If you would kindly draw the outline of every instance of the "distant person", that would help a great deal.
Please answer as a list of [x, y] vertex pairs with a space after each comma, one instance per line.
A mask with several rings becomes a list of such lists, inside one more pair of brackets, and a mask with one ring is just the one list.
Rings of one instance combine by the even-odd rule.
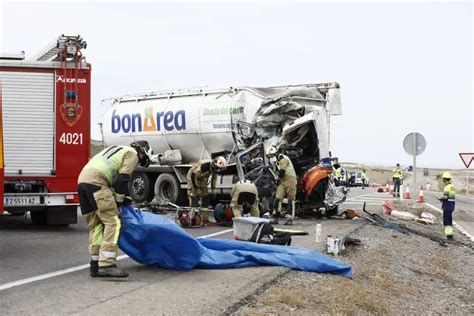
[[427, 179], [425, 182], [426, 190], [429, 191], [430, 191], [431, 185], [430, 181]]
[[363, 189], [365, 189], [366, 185], [366, 178], [367, 180], [366, 176], [365, 169], [363, 169], [361, 174], [362, 188]]
[[343, 173], [342, 167], [337, 161], [335, 164], [334, 162], [333, 168], [335, 172], [336, 179], [339, 181], [341, 181], [342, 177], [342, 171]]
[[438, 199], [442, 202], [443, 218], [444, 231], [448, 240], [452, 240], [454, 239], [453, 235], [454, 231], [452, 226], [453, 224], [452, 218], [452, 214], [455, 209], [455, 189], [451, 182], [451, 174], [448, 172], [444, 172], [442, 176], [443, 183], [445, 184], [443, 191], [443, 196]]
[[402, 172], [400, 168], [400, 164], [398, 162], [395, 169], [393, 169], [393, 182], [394, 186], [393, 197], [400, 197], [400, 187], [402, 179]]
[[250, 213], [251, 216], [256, 217], [260, 217], [259, 206], [258, 208], [259, 201], [258, 196], [258, 192], [257, 188], [255, 184], [248, 180], [241, 180], [235, 183], [231, 191], [231, 201], [230, 206], [232, 209], [234, 217], [240, 217], [245, 214]]
[[138, 164], [143, 167], [147, 167], [150, 163], [152, 152], [147, 141], [137, 141], [128, 146], [114, 146], [106, 148], [93, 157], [82, 170], [78, 178], [78, 190], [81, 212], [85, 218], [89, 229], [89, 252], [91, 257], [90, 266], [90, 276], [95, 277], [127, 277], [128, 273], [116, 267], [116, 261], [121, 224], [118, 207], [132, 201], [125, 197], [129, 194], [128, 185], [131, 175]]

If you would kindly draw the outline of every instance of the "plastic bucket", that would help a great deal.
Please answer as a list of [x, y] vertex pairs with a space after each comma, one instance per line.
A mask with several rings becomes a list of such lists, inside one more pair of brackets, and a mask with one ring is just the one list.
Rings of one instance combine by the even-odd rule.
[[248, 241], [251, 237], [254, 230], [257, 225], [261, 223], [269, 223], [271, 220], [262, 218], [255, 217], [237, 217], [233, 218], [234, 240], [241, 240]]

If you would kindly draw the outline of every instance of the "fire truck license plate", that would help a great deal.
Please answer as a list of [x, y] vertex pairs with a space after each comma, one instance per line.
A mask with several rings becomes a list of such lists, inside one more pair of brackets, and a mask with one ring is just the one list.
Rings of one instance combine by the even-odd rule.
[[5, 197], [4, 200], [4, 204], [5, 206], [12, 205], [33, 205], [40, 204], [40, 198], [38, 197]]

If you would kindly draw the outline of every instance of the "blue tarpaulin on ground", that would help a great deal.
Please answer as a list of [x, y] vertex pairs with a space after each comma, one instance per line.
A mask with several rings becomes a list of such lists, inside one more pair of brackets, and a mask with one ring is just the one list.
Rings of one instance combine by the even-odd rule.
[[243, 241], [209, 239], [203, 238], [195, 238], [167, 217], [138, 211], [131, 207], [121, 207], [122, 229], [119, 241], [119, 248], [137, 262], [147, 265], [153, 265], [176, 270], [189, 270], [193, 268], [203, 268], [216, 269], [250, 267], [260, 265], [283, 266], [297, 270], [312, 272], [328, 272], [351, 278], [352, 274], [351, 266], [309, 249], [299, 247], [257, 244]]

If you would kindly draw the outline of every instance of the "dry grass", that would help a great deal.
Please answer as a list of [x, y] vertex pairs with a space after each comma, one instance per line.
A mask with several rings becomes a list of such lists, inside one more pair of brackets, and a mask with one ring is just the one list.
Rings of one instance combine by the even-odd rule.
[[273, 304], [275, 302], [293, 307], [303, 307], [309, 303], [306, 298], [307, 294], [303, 291], [298, 289], [287, 289], [281, 288], [279, 289], [272, 289], [270, 292], [273, 299], [263, 302], [265, 303], [269, 303]]
[[[388, 277], [379, 277], [373, 282], [381, 285], [374, 287], [368, 287], [364, 285], [360, 281], [350, 280], [340, 277], [330, 287], [322, 286], [316, 291], [306, 291], [292, 287], [285, 287], [273, 288], [266, 292], [260, 301], [269, 310], [281, 312], [283, 311], [290, 312], [294, 310], [298, 310], [298, 314], [303, 314], [307, 312], [311, 315], [312, 306], [317, 306], [318, 309], [323, 309], [324, 313], [333, 314], [356, 314], [363, 312], [388, 315], [392, 314], [388, 304], [389, 297], [385, 288], [389, 287], [393, 288], [393, 284], [388, 284], [394, 280], [388, 280]], [[242, 314], [249, 315], [255, 315], [254, 309], [246, 309]], [[267, 315], [270, 313], [263, 313]]]
[[388, 256], [382, 253], [378, 252], [374, 254], [373, 259], [374, 257], [374, 262], [376, 262], [381, 265], [388, 266], [393, 260]]
[[262, 312], [255, 310], [257, 309], [249, 308], [243, 308], [239, 313], [239, 315], [257, 316], [263, 316], [274, 315], [278, 315], [275, 313]]
[[427, 268], [426, 274], [430, 276], [441, 280], [449, 284], [454, 285], [455, 281], [448, 273], [449, 269], [452, 269], [451, 265], [452, 263], [448, 255], [440, 252], [431, 256], [427, 260], [426, 264]]
[[336, 285], [333, 291], [329, 293], [322, 293], [326, 298], [323, 304], [327, 311], [332, 314], [358, 314], [360, 311], [365, 312], [388, 315], [392, 313], [387, 303], [389, 300], [387, 293], [378, 289], [371, 288], [364, 285], [357, 281], [353, 281], [345, 279], [341, 279]]

